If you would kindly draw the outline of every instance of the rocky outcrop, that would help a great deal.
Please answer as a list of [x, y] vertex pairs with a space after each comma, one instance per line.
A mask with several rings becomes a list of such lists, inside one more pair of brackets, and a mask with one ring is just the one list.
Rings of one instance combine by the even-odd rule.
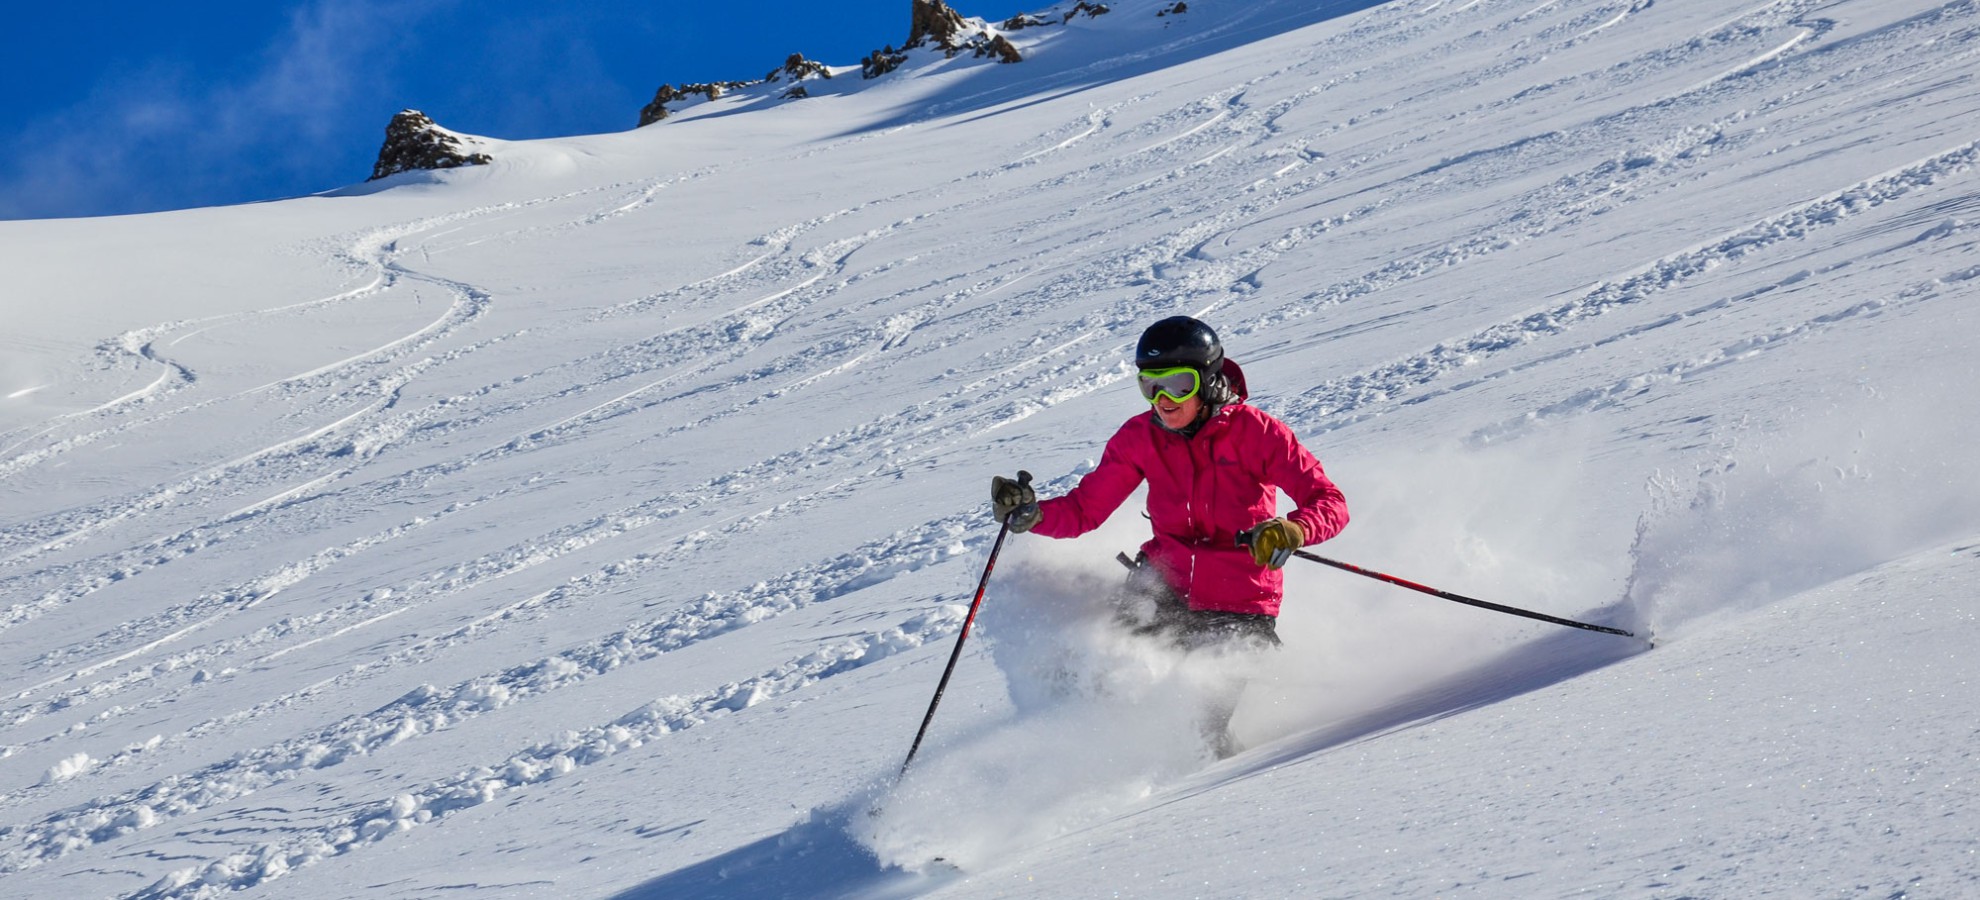
[[831, 79], [832, 75], [829, 67], [822, 63], [807, 59], [800, 53], [791, 53], [782, 66], [769, 72], [760, 81], [722, 81], [676, 85], [664, 84], [658, 88], [654, 97], [640, 112], [638, 128], [666, 119], [672, 112], [668, 105], [696, 98], [713, 101], [731, 91], [768, 83], [788, 82], [793, 85], [779, 96], [794, 99], [809, 96], [800, 82], [814, 78]]
[[718, 99], [728, 91], [748, 87], [760, 82], [740, 81], [722, 81], [687, 84], [677, 86], [665, 84], [661, 85], [652, 101], [640, 112], [638, 128], [666, 119], [671, 113], [666, 104], [699, 96], [710, 101]]
[[1179, 14], [1186, 13], [1188, 9], [1187, 3], [1182, 0], [1178, 0], [1171, 5], [1157, 12], [1157, 17], [1160, 17], [1172, 14]]
[[814, 77], [828, 79], [832, 77], [829, 67], [822, 63], [806, 59], [801, 53], [792, 53], [783, 65], [767, 74], [763, 80], [767, 82], [789, 81], [795, 83]]
[[951, 52], [961, 47], [963, 43], [961, 36], [968, 28], [967, 20], [941, 0], [913, 0], [911, 15], [911, 31], [903, 49], [910, 49], [926, 46], [932, 46]]
[[861, 71], [863, 79], [873, 79], [891, 72], [907, 61], [907, 55], [896, 51], [890, 44], [884, 48], [873, 52], [861, 60]]
[[975, 52], [976, 56], [989, 56], [997, 58], [1000, 63], [1016, 63], [1022, 61], [1023, 57], [1014, 45], [1002, 34], [998, 34], [991, 37], [987, 42], [983, 42], [977, 45]]
[[[894, 71], [909, 61], [911, 50], [936, 51], [951, 59], [962, 53], [1006, 63], [1021, 62], [1024, 54], [1004, 33], [1039, 27], [1065, 25], [1082, 16], [1094, 18], [1112, 11], [1106, 3], [1082, 0], [1047, 14], [1050, 18], [1028, 13], [1015, 14], [994, 27], [979, 19], [967, 18], [943, 0], [911, 0], [910, 30], [906, 41], [897, 49], [891, 43], [859, 60], [862, 79], [874, 79]], [[780, 99], [802, 99], [811, 94], [804, 81], [832, 78], [830, 67], [793, 52], [781, 66], [754, 82], [716, 82], [660, 86], [651, 102], [641, 110], [638, 126], [643, 127], [668, 118], [679, 104], [697, 98], [714, 101], [728, 91], [751, 86], [782, 83], [790, 86], [776, 92]], [[1185, 0], [1167, 0], [1156, 15], [1181, 14], [1189, 9]]]
[[[893, 71], [908, 61], [910, 49], [937, 50], [950, 59], [965, 51], [979, 58], [993, 58], [1002, 64], [1023, 61], [1021, 51], [1007, 38], [980, 21], [966, 18], [942, 0], [912, 0], [910, 32], [906, 42], [897, 50], [892, 43], [861, 58], [861, 78], [873, 79]], [[668, 105], [698, 95], [714, 100], [726, 90], [758, 84], [784, 82], [792, 85], [778, 95], [785, 99], [804, 98], [810, 93], [801, 82], [814, 78], [832, 78], [830, 68], [796, 53], [758, 82], [720, 82], [696, 85], [661, 85], [652, 101], [640, 112], [639, 127], [666, 119], [672, 112]], [[1003, 31], [1049, 24], [1037, 16], [1021, 14], [1004, 23]], [[1075, 10], [1095, 15], [1107, 10], [1081, 0]]]
[[[938, 50], [950, 59], [966, 51], [979, 58], [992, 57], [1003, 63], [1017, 63], [1023, 58], [1017, 47], [1001, 34], [994, 34], [988, 28], [977, 27], [973, 34], [971, 22], [941, 0], [913, 0], [909, 38], [898, 52], [890, 45], [861, 59], [862, 78], [872, 79], [891, 72], [907, 61], [907, 50], [923, 48]], [[1034, 16], [1020, 15], [1009, 21], [1041, 25], [1046, 23]]]
[[671, 113], [666, 104], [680, 99], [680, 95], [671, 84], [662, 84], [657, 90], [654, 98], [641, 110], [637, 127], [644, 127], [664, 119]]
[[1082, 14], [1092, 17], [1096, 17], [1110, 12], [1110, 8], [1104, 4], [1087, 2], [1087, 0], [1078, 0], [1074, 7], [1066, 12], [1063, 17], [1062, 23], [1068, 22]]
[[375, 180], [407, 171], [445, 169], [463, 166], [488, 164], [494, 160], [487, 154], [471, 150], [473, 140], [444, 129], [419, 110], [405, 109], [395, 115], [390, 122], [370, 180]]

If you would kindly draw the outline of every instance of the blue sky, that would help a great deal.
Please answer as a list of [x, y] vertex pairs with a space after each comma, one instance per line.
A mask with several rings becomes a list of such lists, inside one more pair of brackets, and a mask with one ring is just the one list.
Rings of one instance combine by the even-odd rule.
[[[103, 215], [262, 200], [324, 191], [367, 178], [388, 120], [400, 108], [420, 108], [448, 128], [510, 140], [629, 129], [660, 83], [761, 77], [793, 51], [834, 64], [853, 64], [868, 51], [906, 38], [911, 0], [752, 0], [748, 2], [657, 3], [616, 0], [555, 4], [486, 0], [321, 0], [281, 3], [109, 4], [82, 2], [22, 5], [11, 14], [0, 77], [0, 219]], [[963, 14], [996, 18], [1051, 3], [964, 2], [954, 4]]]

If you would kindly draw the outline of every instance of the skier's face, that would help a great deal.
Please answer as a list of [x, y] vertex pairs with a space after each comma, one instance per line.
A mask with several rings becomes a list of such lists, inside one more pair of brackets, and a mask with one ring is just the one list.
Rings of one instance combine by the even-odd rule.
[[1154, 411], [1164, 426], [1171, 430], [1181, 430], [1189, 426], [1196, 418], [1202, 407], [1202, 398], [1200, 393], [1194, 393], [1186, 400], [1177, 402], [1164, 393], [1158, 394], [1153, 404]]

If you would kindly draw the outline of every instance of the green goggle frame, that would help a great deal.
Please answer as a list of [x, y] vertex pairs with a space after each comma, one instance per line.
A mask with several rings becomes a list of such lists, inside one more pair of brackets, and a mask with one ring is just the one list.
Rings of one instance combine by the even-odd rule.
[[1142, 396], [1153, 405], [1162, 394], [1168, 396], [1173, 402], [1182, 403], [1197, 395], [1201, 387], [1201, 373], [1196, 369], [1187, 366], [1159, 369], [1143, 369], [1138, 372], [1137, 384]]

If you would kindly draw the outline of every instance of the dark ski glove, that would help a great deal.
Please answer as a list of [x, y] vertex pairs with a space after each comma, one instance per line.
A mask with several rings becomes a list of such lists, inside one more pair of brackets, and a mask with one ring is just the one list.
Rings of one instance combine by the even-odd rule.
[[1275, 518], [1257, 525], [1246, 533], [1250, 538], [1248, 545], [1255, 562], [1259, 565], [1275, 569], [1281, 568], [1305, 542], [1305, 535], [1300, 525], [1283, 518]]
[[1020, 471], [1017, 481], [1000, 476], [993, 477], [991, 496], [995, 518], [1008, 526], [1012, 532], [1022, 533], [1028, 531], [1037, 524], [1042, 515], [1037, 503], [1035, 493], [1029, 484], [1030, 473]]

